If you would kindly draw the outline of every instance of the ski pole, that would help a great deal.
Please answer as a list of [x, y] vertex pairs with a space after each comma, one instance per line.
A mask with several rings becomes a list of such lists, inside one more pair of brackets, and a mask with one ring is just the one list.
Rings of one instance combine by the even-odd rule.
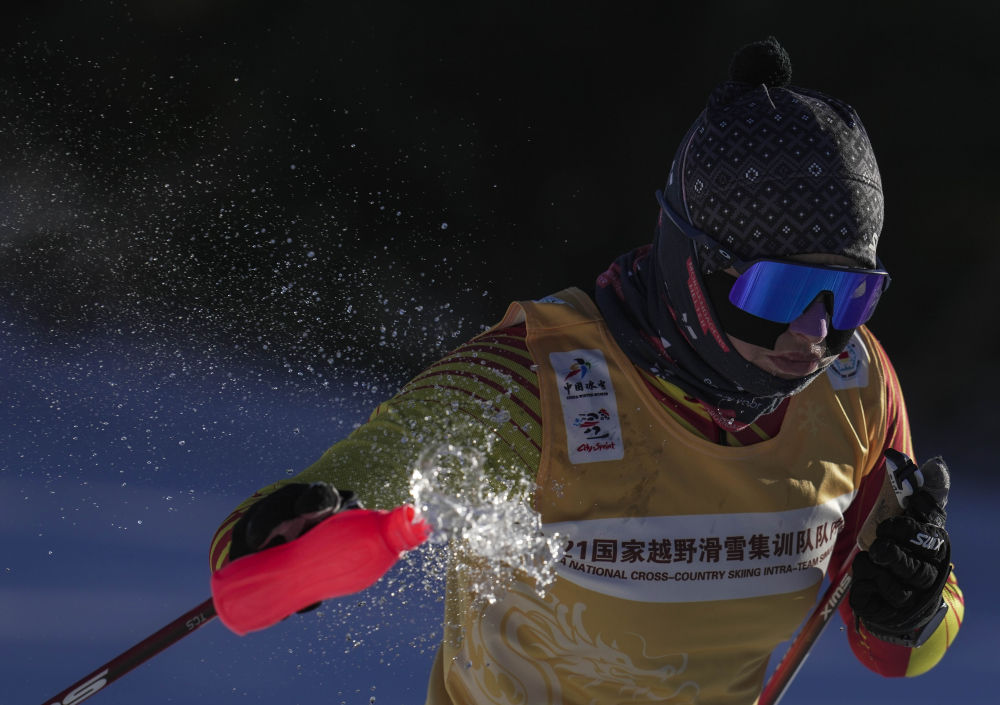
[[776, 705], [784, 694], [791, 682], [800, 670], [813, 646], [837, 610], [840, 603], [849, 590], [852, 579], [850, 567], [859, 550], [858, 546], [854, 546], [838, 576], [832, 580], [818, 605], [802, 627], [786, 653], [766, 684], [758, 700], [756, 705]]
[[76, 705], [147, 661], [184, 637], [193, 632], [217, 616], [211, 597], [155, 633], [97, 669], [55, 696], [46, 700], [44, 705]]
[[359, 592], [372, 585], [394, 565], [403, 552], [416, 548], [428, 538], [432, 528], [410, 506], [404, 505], [391, 510], [354, 509], [333, 515], [293, 541], [238, 558], [211, 575], [212, 597], [47, 701], [43, 705], [76, 705], [218, 616], [229, 629], [240, 635], [271, 626], [304, 607], [323, 600]]
[[819, 637], [836, 612], [838, 607], [848, 592], [852, 581], [851, 566], [855, 557], [860, 550], [866, 549], [874, 538], [876, 526], [883, 520], [900, 513], [905, 507], [909, 496], [924, 484], [926, 480], [911, 459], [901, 452], [890, 449], [886, 451], [886, 475], [879, 496], [859, 534], [858, 540], [837, 575], [832, 578], [828, 588], [812, 613], [802, 627], [762, 690], [756, 705], [777, 705], [801, 667]]

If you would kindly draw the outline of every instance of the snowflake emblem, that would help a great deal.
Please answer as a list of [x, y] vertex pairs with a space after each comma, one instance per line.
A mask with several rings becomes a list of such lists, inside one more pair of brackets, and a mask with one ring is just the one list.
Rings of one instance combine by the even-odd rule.
[[814, 435], [821, 431], [823, 426], [822, 414], [818, 405], [814, 403], [808, 403], [802, 410], [801, 419], [799, 423], [798, 430], [810, 433]]

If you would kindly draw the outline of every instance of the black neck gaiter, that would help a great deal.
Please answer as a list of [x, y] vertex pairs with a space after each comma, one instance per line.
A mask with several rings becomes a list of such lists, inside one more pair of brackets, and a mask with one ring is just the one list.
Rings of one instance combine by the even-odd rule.
[[803, 378], [787, 380], [773, 376], [744, 359], [732, 346], [719, 324], [705, 291], [693, 242], [677, 231], [667, 218], [653, 244], [621, 256], [597, 280], [596, 301], [616, 341], [634, 363], [677, 386], [689, 395], [705, 403], [717, 424], [726, 430], [739, 431], [777, 408], [784, 399], [804, 389], [823, 369]]

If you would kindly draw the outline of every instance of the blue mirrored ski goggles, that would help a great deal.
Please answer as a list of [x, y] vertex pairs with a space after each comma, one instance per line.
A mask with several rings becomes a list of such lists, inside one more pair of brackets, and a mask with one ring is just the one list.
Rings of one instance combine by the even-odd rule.
[[684, 235], [716, 251], [729, 267], [736, 269], [738, 276], [729, 293], [729, 299], [735, 306], [755, 316], [779, 323], [789, 323], [798, 317], [820, 294], [829, 293], [832, 299], [831, 325], [837, 329], [846, 330], [858, 327], [870, 318], [882, 294], [889, 286], [891, 279], [878, 260], [878, 269], [863, 269], [832, 265], [815, 265], [784, 260], [761, 259], [747, 262], [741, 260], [705, 233], [695, 228], [675, 212], [667, 203], [661, 191], [657, 191], [656, 195], [663, 212]]

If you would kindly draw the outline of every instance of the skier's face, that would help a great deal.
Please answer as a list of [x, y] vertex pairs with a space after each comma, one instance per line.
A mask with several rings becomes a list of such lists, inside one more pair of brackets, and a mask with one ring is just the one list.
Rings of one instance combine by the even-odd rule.
[[[733, 346], [743, 358], [772, 375], [784, 379], [794, 379], [807, 376], [830, 364], [843, 347], [838, 340], [836, 345], [830, 345], [829, 337], [833, 332], [837, 338], [844, 337], [842, 331], [834, 331], [830, 324], [830, 316], [825, 299], [821, 294], [777, 337], [773, 348], [763, 347], [727, 334]], [[788, 259], [806, 263], [857, 266], [850, 258], [838, 255], [810, 254], [794, 256]], [[733, 269], [727, 271], [734, 276], [738, 273]]]

